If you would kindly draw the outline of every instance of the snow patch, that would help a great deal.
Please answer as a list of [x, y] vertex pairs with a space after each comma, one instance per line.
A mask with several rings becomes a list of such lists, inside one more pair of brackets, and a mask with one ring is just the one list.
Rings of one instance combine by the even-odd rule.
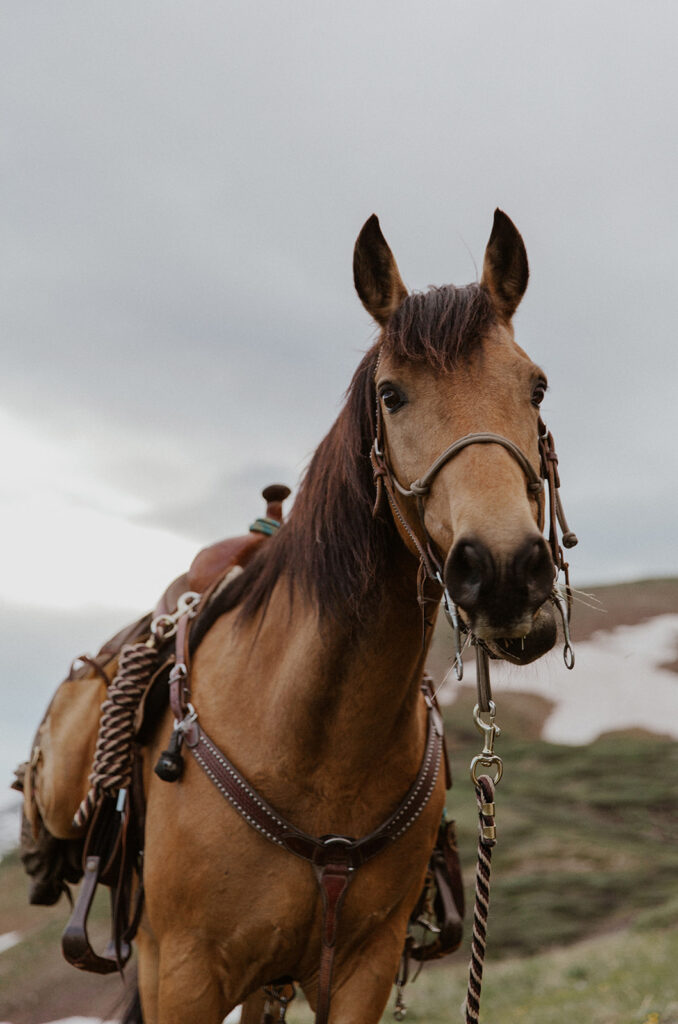
[[16, 945], [21, 941], [21, 935], [17, 932], [13, 931], [8, 933], [0, 934], [0, 953], [2, 953]]
[[[678, 739], [678, 674], [661, 666], [675, 661], [678, 650], [678, 614], [665, 614], [633, 626], [623, 626], [608, 632], [598, 632], [588, 641], [576, 643], [576, 621], [573, 641], [576, 658], [575, 669], [567, 672], [560, 657], [551, 656], [532, 665], [521, 668], [498, 662], [491, 662], [493, 691], [497, 700], [499, 722], [501, 693], [515, 691], [538, 694], [554, 703], [555, 707], [545, 724], [543, 738], [549, 742], [579, 745], [590, 743], [603, 733], [623, 729], [639, 728]], [[475, 686], [475, 666], [471, 661], [465, 668], [464, 682]]]

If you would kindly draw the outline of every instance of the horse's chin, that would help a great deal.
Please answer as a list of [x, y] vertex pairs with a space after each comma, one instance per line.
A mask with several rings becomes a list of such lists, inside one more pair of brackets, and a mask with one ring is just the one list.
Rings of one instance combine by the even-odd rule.
[[533, 662], [547, 653], [554, 647], [557, 637], [557, 627], [553, 607], [549, 601], [542, 605], [534, 615], [530, 629], [523, 636], [506, 638], [499, 637], [487, 638], [481, 637], [491, 656], [495, 658], [505, 660], [518, 665], [523, 665]]

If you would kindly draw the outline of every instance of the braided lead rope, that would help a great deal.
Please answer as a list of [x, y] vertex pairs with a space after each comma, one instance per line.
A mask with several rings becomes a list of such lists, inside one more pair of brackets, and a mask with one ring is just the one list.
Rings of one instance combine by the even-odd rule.
[[121, 651], [117, 673], [109, 686], [107, 699], [102, 704], [98, 735], [92, 769], [89, 778], [90, 788], [75, 814], [73, 821], [75, 827], [82, 828], [87, 824], [101, 794], [112, 795], [129, 786], [131, 779], [132, 755], [132, 744], [135, 714], [154, 668], [158, 657], [156, 648], [145, 643], [137, 643], [132, 645], [124, 645]]
[[465, 1024], [478, 1024], [483, 969], [486, 950], [487, 924], [489, 909], [491, 860], [492, 849], [496, 843], [496, 831], [494, 823], [494, 782], [488, 775], [482, 775], [477, 778], [476, 793], [479, 811], [479, 834], [475, 900], [468, 986], [465, 1008]]

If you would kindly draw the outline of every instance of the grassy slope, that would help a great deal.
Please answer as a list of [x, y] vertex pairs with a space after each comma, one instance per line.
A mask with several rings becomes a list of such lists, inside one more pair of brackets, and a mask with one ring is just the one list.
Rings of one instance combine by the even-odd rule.
[[[499, 1024], [678, 1024], [678, 744], [645, 736], [616, 734], [583, 748], [551, 745], [538, 740], [510, 740], [511, 731], [517, 730], [521, 707], [499, 742], [506, 772], [496, 791], [498, 843], [494, 856], [487, 956], [480, 1020]], [[408, 1021], [456, 1024], [465, 995], [470, 926], [462, 950], [441, 964], [426, 965], [418, 981], [407, 988]], [[457, 819], [469, 907], [471, 907], [477, 819], [467, 771], [470, 755], [478, 750], [478, 736], [455, 705], [454, 715], [448, 713], [448, 736], [453, 740], [453, 767], [456, 781], [447, 805]], [[306, 1005], [297, 1006], [293, 1020], [306, 1024], [313, 1019]], [[471, 693], [464, 695], [470, 722]]]
[[[575, 946], [540, 954], [533, 957], [487, 963], [481, 1003], [481, 1021], [509, 1024], [563, 1024], [568, 1021], [586, 1024], [678, 1024], [678, 983], [675, 966], [678, 949], [678, 929], [623, 933], [585, 941]], [[466, 986], [465, 965], [458, 964], [446, 969], [428, 969], [405, 994], [409, 1005], [408, 1020], [439, 1024], [454, 1024], [461, 1019], [459, 1011], [465, 997]]]
[[[509, 724], [496, 744], [505, 762], [505, 774], [497, 789], [498, 844], [494, 857], [492, 945], [503, 956], [534, 952], [548, 946], [575, 941], [592, 933], [621, 926], [640, 912], [678, 896], [678, 744], [652, 737], [618, 734], [605, 737], [585, 747], [552, 745], [539, 740], [513, 740]], [[479, 751], [480, 741], [472, 725], [462, 730], [459, 701], [447, 715], [456, 725], [451, 733], [452, 759], [456, 783], [447, 804], [457, 820], [465, 867], [473, 857], [477, 824], [466, 768], [472, 753]], [[469, 723], [471, 694], [463, 721]]]

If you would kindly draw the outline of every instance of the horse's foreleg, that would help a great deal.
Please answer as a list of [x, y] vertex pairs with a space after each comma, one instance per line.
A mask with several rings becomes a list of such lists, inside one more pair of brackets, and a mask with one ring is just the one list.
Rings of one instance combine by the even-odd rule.
[[148, 929], [142, 924], [137, 935], [138, 957], [138, 963], [137, 978], [144, 1024], [158, 1024], [158, 989], [159, 967], [159, 953], [157, 943]]
[[220, 1024], [236, 1003], [229, 1001], [220, 978], [214, 969], [214, 950], [183, 932], [170, 937], [164, 937], [160, 946], [157, 1011], [157, 1024]]
[[[349, 961], [342, 964], [335, 974], [330, 1012], [330, 1024], [378, 1024], [389, 1000], [398, 966], [402, 945], [399, 933], [382, 933], [373, 940], [356, 951]], [[315, 1002], [315, 993], [311, 992], [309, 1001]]]

